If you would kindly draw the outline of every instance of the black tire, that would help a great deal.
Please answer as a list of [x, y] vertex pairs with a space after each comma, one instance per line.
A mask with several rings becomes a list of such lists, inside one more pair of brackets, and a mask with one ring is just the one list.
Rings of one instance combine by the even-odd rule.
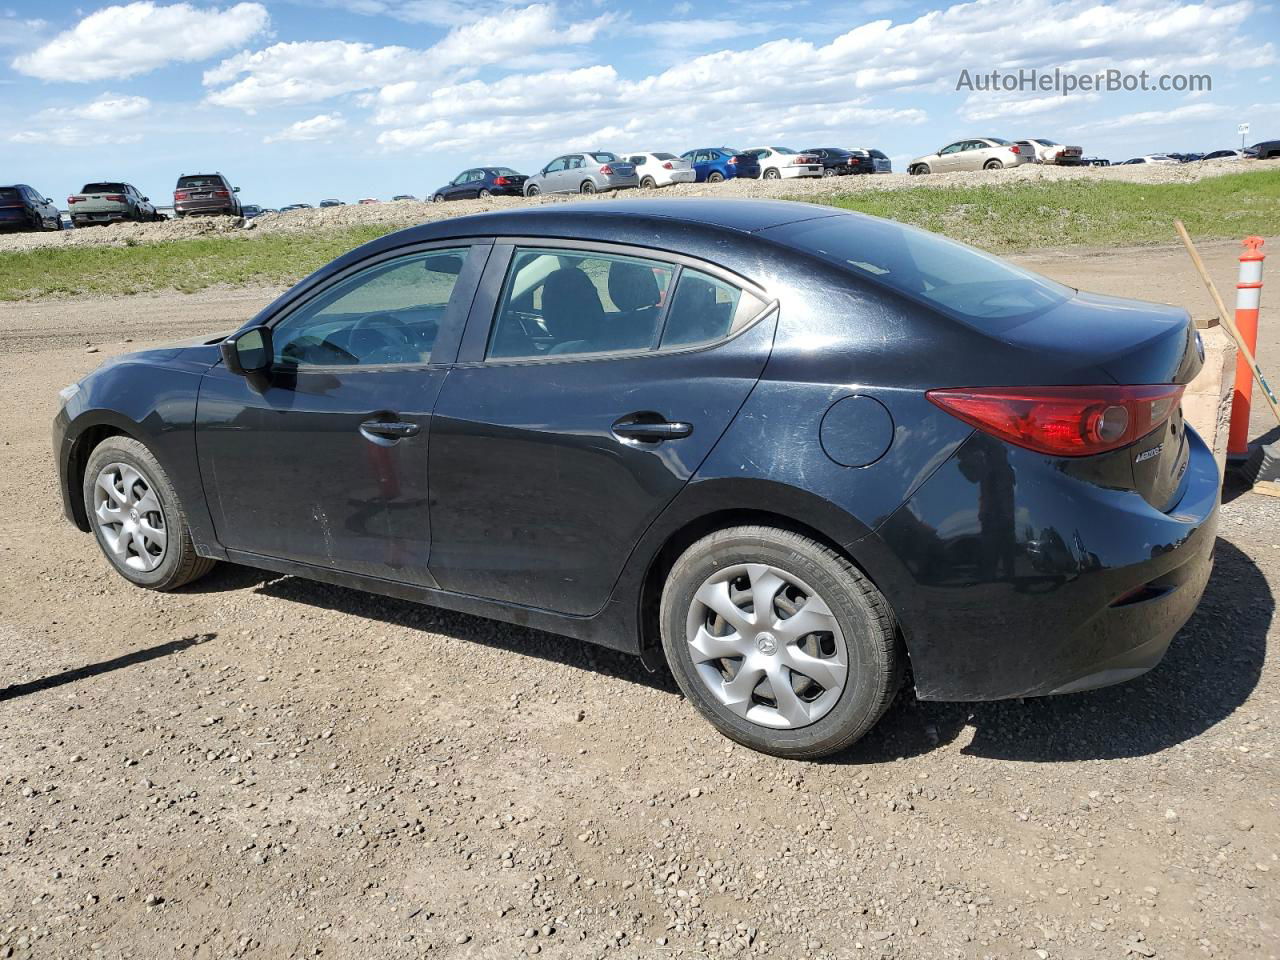
[[838, 171], [833, 167], [823, 167], [822, 177], [833, 177], [838, 176]]
[[1005, 166], [1000, 160], [993, 159], [986, 162], [983, 168], [986, 170], [994, 170], [1001, 169]]
[[491, 191], [486, 188], [479, 189], [478, 196], [479, 198], [484, 199], [491, 197], [492, 195]]
[[640, 182], [640, 187], [647, 189], [655, 189], [657, 185], [655, 179], [651, 176], [645, 176]]
[[917, 164], [909, 169], [909, 175], [927, 175], [932, 172], [927, 164]]
[[536, 185], [532, 185], [525, 188], [525, 197], [535, 197], [541, 194], [540, 188]]
[[[670, 571], [662, 594], [660, 616], [662, 640], [667, 662], [686, 697], [725, 736], [752, 749], [769, 754], [796, 759], [814, 759], [842, 751], [865, 734], [883, 716], [901, 685], [905, 661], [890, 608], [880, 593], [846, 557], [803, 535], [767, 526], [743, 526], [718, 531], [696, 542], [684, 552]], [[805, 726], [780, 729], [762, 726], [738, 716], [715, 699], [695, 669], [686, 637], [686, 623], [695, 594], [708, 578], [727, 567], [746, 563], [765, 563], [805, 581], [824, 600], [839, 624], [848, 652], [849, 674], [836, 702], [819, 720]]]
[[[183, 508], [166, 473], [147, 447], [135, 439], [122, 436], [112, 436], [101, 442], [89, 455], [82, 486], [82, 495], [87, 515], [102, 552], [121, 576], [137, 585], [159, 591], [171, 591], [194, 581], [207, 574], [217, 564], [214, 559], [197, 556]], [[94, 491], [99, 473], [113, 462], [134, 467], [142, 474], [159, 500], [163, 513], [166, 544], [163, 559], [152, 571], [144, 571], [123, 565], [110, 549], [96, 520]]]
[[717, 171], [714, 171], [708, 175], [707, 180], [708, 183], [719, 183], [724, 181], [724, 176]]
[[775, 168], [769, 168], [764, 171], [763, 178], [767, 180], [777, 180], [782, 178], [779, 170]]
[[432, 196], [432, 203], [440, 203], [444, 202], [444, 197], [437, 193]]
[[588, 195], [597, 193], [598, 191], [594, 181], [589, 179], [583, 181], [580, 186], [579, 191], [582, 194], [586, 194]]

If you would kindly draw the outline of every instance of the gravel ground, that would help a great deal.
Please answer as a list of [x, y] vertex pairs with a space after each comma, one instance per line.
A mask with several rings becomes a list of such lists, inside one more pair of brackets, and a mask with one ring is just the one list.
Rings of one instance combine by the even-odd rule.
[[[848, 754], [823, 764], [780, 761], [732, 746], [698, 718], [666, 674], [649, 675], [631, 658], [520, 628], [228, 565], [176, 595], [141, 592], [110, 573], [91, 539], [60, 520], [47, 429], [53, 391], [138, 341], [222, 330], [258, 309], [271, 290], [0, 307], [0, 465], [15, 494], [0, 505], [0, 958], [517, 958], [760, 957], [775, 958], [1265, 958], [1280, 955], [1280, 812], [1277, 808], [1280, 671], [1271, 641], [1280, 570], [1280, 502], [1250, 493], [1227, 502], [1207, 597], [1158, 670], [1124, 686], [1074, 696], [983, 705], [921, 704], [905, 691], [878, 727]], [[1068, 283], [1165, 299], [1197, 289], [1172, 250], [1054, 258], [1051, 272]], [[1235, 249], [1222, 244], [1205, 249], [1215, 276], [1229, 276]], [[1280, 328], [1264, 328], [1263, 364], [1280, 363]]]
[[97, 245], [132, 246], [248, 229], [259, 232], [301, 232], [374, 224], [407, 226], [451, 217], [534, 203], [551, 203], [589, 199], [606, 202], [616, 197], [710, 195], [745, 198], [786, 198], [805, 199], [866, 190], [935, 189], [941, 187], [1031, 183], [1066, 180], [1160, 183], [1194, 182], [1207, 177], [1280, 167], [1280, 161], [1211, 161], [1173, 166], [1141, 165], [1104, 167], [1064, 167], [1030, 164], [1006, 170], [939, 174], [917, 177], [900, 174], [775, 181], [733, 180], [720, 184], [673, 185], [656, 191], [632, 190], [586, 198], [575, 195], [552, 196], [531, 200], [504, 197], [437, 204], [407, 201], [303, 210], [265, 215], [247, 223], [227, 217], [199, 217], [153, 224], [124, 223], [61, 232], [0, 235], [0, 251], [65, 246]]

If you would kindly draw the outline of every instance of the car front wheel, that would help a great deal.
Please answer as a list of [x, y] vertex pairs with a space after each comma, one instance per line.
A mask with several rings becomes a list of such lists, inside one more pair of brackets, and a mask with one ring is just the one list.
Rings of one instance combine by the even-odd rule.
[[174, 590], [207, 574], [217, 561], [197, 555], [184, 512], [173, 487], [162, 467], [145, 445], [131, 438], [113, 435], [102, 442], [91, 453], [85, 471], [82, 492], [86, 513], [101, 549], [118, 573], [137, 585], [160, 591]]
[[541, 192], [539, 187], [535, 185], [531, 185], [526, 188], [525, 193], [526, 197], [537, 197]]
[[865, 734], [885, 712], [900, 686], [904, 659], [886, 600], [844, 556], [803, 535], [767, 526], [745, 526], [718, 531], [693, 544], [673, 565], [663, 592], [659, 614], [665, 656], [683, 693], [716, 728], [733, 740], [761, 752], [797, 759], [820, 758], [844, 749]]

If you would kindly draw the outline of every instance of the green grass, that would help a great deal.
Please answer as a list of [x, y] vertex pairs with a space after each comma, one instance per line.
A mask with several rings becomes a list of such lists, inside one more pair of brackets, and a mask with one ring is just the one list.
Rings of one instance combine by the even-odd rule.
[[892, 191], [867, 191], [835, 195], [817, 202], [917, 225], [979, 247], [1002, 252], [1048, 247], [1086, 246], [1111, 247], [1177, 243], [1172, 220], [1181, 218], [1193, 238], [1242, 237], [1250, 233], [1273, 234], [1280, 221], [1280, 171], [1225, 175], [1190, 183], [1162, 184], [1078, 180], [1022, 185], [999, 184]]
[[[979, 187], [948, 187], [836, 194], [818, 202], [914, 224], [996, 252], [1075, 246], [1110, 247], [1176, 243], [1171, 221], [1181, 217], [1194, 238], [1241, 237], [1250, 233], [1273, 234], [1280, 219], [1280, 170], [1222, 176], [1191, 183], [1155, 184], [1076, 180], [1026, 185], [995, 182]], [[124, 295], [169, 289], [190, 292], [215, 286], [288, 285], [353, 247], [391, 231], [395, 227], [377, 225], [302, 234], [264, 234], [250, 231], [128, 247], [53, 247], [0, 254], [0, 300], [28, 300], [53, 296]]]
[[346, 251], [395, 229], [391, 226], [372, 226], [302, 234], [224, 234], [163, 243], [121, 247], [83, 246], [0, 253], [0, 301], [34, 299], [49, 296], [120, 295], [171, 289], [190, 293], [213, 286], [283, 285], [293, 283]]

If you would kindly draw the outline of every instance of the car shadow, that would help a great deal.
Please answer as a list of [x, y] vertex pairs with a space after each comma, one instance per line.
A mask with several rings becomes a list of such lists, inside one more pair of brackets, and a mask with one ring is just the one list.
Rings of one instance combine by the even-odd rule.
[[[1230, 715], [1249, 695], [1260, 678], [1275, 602], [1265, 577], [1251, 559], [1229, 541], [1219, 538], [1215, 547], [1215, 568], [1200, 606], [1175, 639], [1162, 663], [1148, 674], [1122, 685], [1064, 696], [972, 704], [917, 701], [908, 682], [880, 723], [852, 748], [822, 762], [840, 764], [884, 763], [927, 753], [959, 739], [969, 727], [974, 734], [961, 753], [985, 758], [1039, 762], [1064, 762], [1144, 756], [1161, 751], [1199, 735]], [[682, 698], [670, 671], [649, 672], [634, 656], [584, 642], [502, 622], [303, 579], [224, 564], [201, 583], [210, 591], [250, 588], [261, 594], [457, 639], [600, 674]]]
[[1060, 696], [980, 703], [920, 702], [905, 688], [876, 729], [832, 762], [858, 764], [890, 761], [928, 752], [960, 738], [967, 728], [972, 728], [972, 740], [960, 750], [964, 755], [1015, 761], [1060, 762], [1137, 757], [1156, 753], [1198, 736], [1232, 714], [1245, 701], [1260, 679], [1275, 603], [1268, 582], [1253, 560], [1230, 542], [1219, 537], [1215, 546], [1215, 567], [1199, 607], [1174, 640], [1163, 661], [1155, 669], [1130, 682], [1097, 690]]
[[26, 696], [162, 657], [174, 654], [193, 646], [207, 642], [216, 638], [216, 633], [206, 633], [163, 643], [147, 648], [136, 650], [108, 660], [75, 668], [35, 680], [0, 688], [0, 704]]

